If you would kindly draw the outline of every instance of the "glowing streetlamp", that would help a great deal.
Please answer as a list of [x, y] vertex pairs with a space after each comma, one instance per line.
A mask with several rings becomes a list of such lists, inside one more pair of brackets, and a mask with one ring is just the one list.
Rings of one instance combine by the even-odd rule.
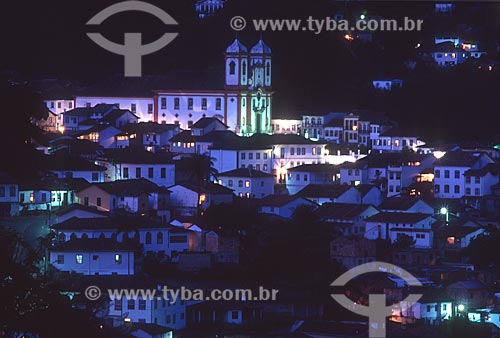
[[465, 306], [463, 304], [459, 304], [458, 306], [458, 310], [459, 312], [463, 312], [465, 310]]
[[446, 218], [446, 225], [448, 224], [449, 220], [449, 212], [447, 207], [442, 207], [440, 210], [440, 214], [443, 215], [447, 216], [446, 217], [445, 220]]
[[363, 20], [367, 17], [363, 14], [361, 14], [360, 17], [361, 20]]

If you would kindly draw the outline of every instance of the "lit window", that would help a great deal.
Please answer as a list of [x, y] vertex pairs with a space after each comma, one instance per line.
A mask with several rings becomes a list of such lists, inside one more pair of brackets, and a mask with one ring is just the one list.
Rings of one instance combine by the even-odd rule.
[[199, 204], [201, 204], [205, 202], [206, 200], [206, 196], [205, 194], [201, 194], [199, 198]]
[[77, 254], [76, 257], [76, 264], [83, 264], [83, 255], [79, 254]]
[[245, 181], [245, 186], [246, 188], [250, 188], [250, 181], [248, 180]]
[[117, 264], [121, 264], [122, 262], [122, 258], [121, 254], [115, 254], [115, 263]]

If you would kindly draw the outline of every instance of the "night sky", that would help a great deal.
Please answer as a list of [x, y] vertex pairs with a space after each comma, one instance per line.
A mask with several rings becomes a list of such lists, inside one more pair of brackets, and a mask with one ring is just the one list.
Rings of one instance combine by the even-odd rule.
[[[500, 83], [497, 71], [488, 73], [469, 70], [450, 70], [418, 69], [410, 73], [402, 63], [415, 57], [414, 45], [418, 42], [429, 42], [436, 33], [460, 31], [478, 40], [489, 51], [492, 58], [498, 59], [497, 51], [499, 38], [500, 4], [458, 2], [456, 16], [449, 18], [432, 16], [433, 2], [361, 2], [323, 1], [295, 2], [278, 0], [246, 1], [229, 0], [227, 7], [215, 17], [199, 20], [194, 10], [194, 1], [148, 1], [163, 9], [179, 22], [179, 26], [166, 27], [157, 19], [145, 13], [135, 12], [124, 13], [110, 17], [100, 28], [88, 27], [84, 24], [98, 12], [117, 1], [10, 1], [3, 5], [1, 18], [2, 50], [0, 57], [0, 71], [13, 70], [28, 78], [55, 78], [75, 80], [96, 80], [123, 72], [123, 57], [106, 51], [94, 44], [85, 34], [91, 31], [99, 31], [109, 39], [121, 43], [123, 39], [123, 32], [141, 32], [145, 41], [149, 42], [157, 39], [166, 31], [178, 32], [179, 36], [168, 46], [156, 53], [143, 58], [143, 74], [165, 74], [171, 69], [222, 69], [224, 48], [235, 38], [235, 32], [230, 29], [229, 20], [234, 14], [248, 18], [306, 18], [310, 15], [320, 19], [341, 12], [356, 16], [362, 9], [369, 15], [379, 15], [389, 18], [405, 16], [424, 19], [424, 32], [377, 33], [372, 44], [347, 43], [340, 32], [324, 32], [318, 35], [311, 32], [265, 32], [263, 38], [273, 51], [273, 87], [275, 94], [273, 115], [288, 116], [301, 111], [318, 112], [369, 109], [385, 111], [405, 128], [430, 140], [490, 140], [500, 132], [492, 121], [500, 112]], [[405, 81], [403, 90], [389, 95], [376, 93], [371, 88], [371, 79], [397, 76]], [[248, 28], [237, 35], [249, 49], [258, 39], [260, 34]]]

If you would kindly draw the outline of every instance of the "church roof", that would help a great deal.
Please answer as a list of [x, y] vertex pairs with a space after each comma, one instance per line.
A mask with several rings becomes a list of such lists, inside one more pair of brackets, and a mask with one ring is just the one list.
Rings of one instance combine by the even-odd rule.
[[251, 49], [251, 54], [271, 54], [271, 48], [266, 44], [264, 42], [261, 38]]
[[247, 48], [236, 38], [235, 39], [228, 47], [227, 46], [226, 53], [236, 53], [234, 54], [241, 53], [245, 53], [247, 52]]

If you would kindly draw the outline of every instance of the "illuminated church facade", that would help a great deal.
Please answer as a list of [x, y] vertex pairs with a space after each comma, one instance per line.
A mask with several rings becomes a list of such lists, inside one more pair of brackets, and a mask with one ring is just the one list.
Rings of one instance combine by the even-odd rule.
[[271, 76], [272, 67], [271, 50], [261, 39], [249, 50], [236, 38], [226, 49], [224, 56], [225, 60], [224, 90], [197, 90], [189, 91], [155, 90], [155, 121], [162, 123], [179, 123], [181, 128], [187, 129], [201, 117], [216, 117], [225, 123], [231, 131], [244, 136], [250, 136], [257, 133], [271, 133], [271, 107], [272, 103]]
[[[164, 124], [177, 124], [182, 129], [188, 129], [197, 121], [203, 117], [216, 117], [226, 124], [230, 130], [239, 135], [248, 136], [258, 133], [264, 133], [271, 134], [272, 102], [272, 66], [271, 49], [261, 38], [250, 50], [236, 38], [226, 49], [224, 55], [224, 74], [218, 73], [219, 77], [209, 73], [183, 72], [173, 72], [161, 77], [144, 95], [129, 96], [125, 95], [107, 95], [98, 90], [90, 95], [79, 95], [75, 97], [75, 107], [91, 107], [101, 103], [105, 103], [118, 105], [120, 109], [129, 109], [137, 116], [139, 122], [145, 122], [152, 121]], [[146, 76], [138, 81], [148, 81]], [[216, 83], [223, 78], [224, 83]]]

